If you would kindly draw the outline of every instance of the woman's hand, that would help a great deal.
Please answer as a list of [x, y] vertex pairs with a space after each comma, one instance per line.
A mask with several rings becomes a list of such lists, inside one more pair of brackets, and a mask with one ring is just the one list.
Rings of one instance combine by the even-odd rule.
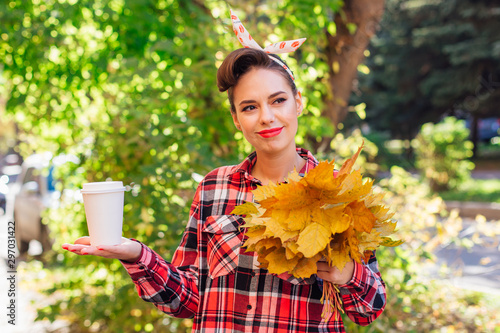
[[77, 239], [74, 244], [63, 244], [61, 248], [80, 255], [93, 255], [108, 258], [113, 258], [131, 262], [137, 261], [141, 255], [142, 247], [138, 242], [122, 237], [122, 242], [118, 245], [108, 245], [90, 246], [90, 237], [86, 236]]
[[347, 283], [351, 280], [354, 273], [354, 261], [352, 260], [346, 264], [343, 270], [341, 271], [336, 267], [330, 267], [325, 260], [321, 260], [317, 262], [317, 270], [318, 268], [317, 276], [323, 280], [330, 282], [337, 285], [342, 285]]

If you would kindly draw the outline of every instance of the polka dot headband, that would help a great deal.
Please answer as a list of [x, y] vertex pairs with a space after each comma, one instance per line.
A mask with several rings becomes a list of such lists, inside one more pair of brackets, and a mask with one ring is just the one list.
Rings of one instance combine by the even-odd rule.
[[[233, 26], [233, 29], [239, 41], [245, 48], [249, 48], [261, 50], [267, 53], [277, 54], [288, 53], [292, 52], [296, 50], [302, 45], [306, 38], [296, 39], [297, 40], [284, 41], [272, 44], [268, 46], [263, 49], [251, 36], [249, 32], [244, 27], [240, 20], [232, 10], [230, 10], [231, 18]], [[294, 77], [290, 69], [280, 60], [275, 57], [269, 56], [269, 57], [285, 69], [294, 81]]]

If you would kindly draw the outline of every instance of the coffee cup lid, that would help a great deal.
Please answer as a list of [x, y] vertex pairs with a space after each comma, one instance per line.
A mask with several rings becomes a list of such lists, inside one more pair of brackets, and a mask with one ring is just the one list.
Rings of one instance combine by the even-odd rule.
[[83, 186], [82, 193], [99, 192], [103, 191], [108, 192], [123, 191], [126, 189], [125, 188], [122, 181], [106, 181], [104, 182], [97, 182], [87, 183], [83, 184]]

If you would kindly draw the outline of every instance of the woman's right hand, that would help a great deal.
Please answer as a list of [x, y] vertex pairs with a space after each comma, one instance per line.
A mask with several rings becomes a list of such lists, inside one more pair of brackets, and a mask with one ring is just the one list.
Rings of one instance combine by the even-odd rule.
[[93, 255], [108, 258], [113, 258], [129, 262], [136, 262], [140, 257], [142, 250], [141, 244], [135, 241], [122, 237], [122, 242], [118, 245], [106, 245], [92, 246], [90, 243], [90, 237], [86, 236], [77, 239], [74, 244], [70, 244], [66, 243], [62, 245], [62, 248], [79, 255]]

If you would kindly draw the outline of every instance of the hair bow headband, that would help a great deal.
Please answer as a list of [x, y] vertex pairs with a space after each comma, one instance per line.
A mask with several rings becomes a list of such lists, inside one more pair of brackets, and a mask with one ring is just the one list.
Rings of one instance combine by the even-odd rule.
[[[263, 49], [251, 36], [249, 32], [246, 30], [241, 21], [234, 12], [230, 9], [231, 18], [233, 26], [233, 29], [239, 41], [245, 48], [249, 48], [261, 50], [267, 53], [277, 54], [288, 53], [292, 52], [296, 50], [302, 45], [306, 38], [296, 39], [297, 40], [284, 41], [272, 44], [268, 46]], [[274, 57], [270, 56], [270, 58], [276, 62], [286, 70], [289, 74], [294, 81], [293, 75], [291, 71], [283, 62], [278, 59]]]

